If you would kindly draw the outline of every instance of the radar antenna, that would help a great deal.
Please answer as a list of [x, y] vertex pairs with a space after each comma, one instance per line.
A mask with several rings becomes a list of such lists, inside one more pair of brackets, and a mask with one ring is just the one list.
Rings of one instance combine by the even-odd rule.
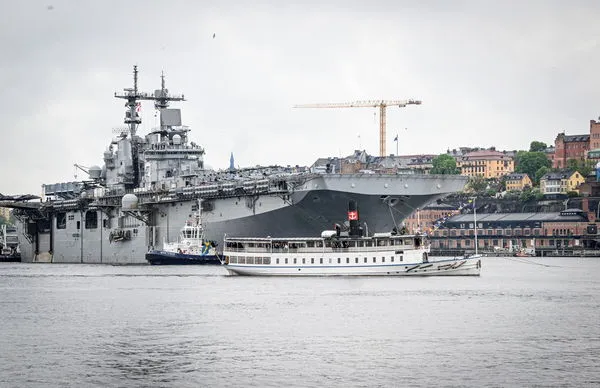
[[142, 121], [139, 113], [141, 109], [141, 100], [151, 100], [155, 102], [155, 108], [158, 110], [166, 109], [168, 106], [170, 101], [185, 101], [184, 95], [169, 95], [168, 90], [165, 86], [165, 78], [164, 73], [161, 73], [161, 89], [157, 90], [153, 94], [141, 92], [138, 91], [138, 74], [137, 65], [134, 65], [133, 70], [134, 79], [133, 88], [124, 88], [122, 93], [115, 92], [115, 97], [127, 100], [125, 104], [126, 109], [124, 123], [128, 125], [131, 136], [133, 138], [137, 132], [137, 128]]
[[168, 90], [165, 86], [165, 77], [164, 72], [161, 72], [161, 89], [155, 90], [153, 98], [155, 102], [155, 109], [159, 110], [166, 109], [169, 105], [169, 101], [185, 101], [184, 95], [169, 95]]

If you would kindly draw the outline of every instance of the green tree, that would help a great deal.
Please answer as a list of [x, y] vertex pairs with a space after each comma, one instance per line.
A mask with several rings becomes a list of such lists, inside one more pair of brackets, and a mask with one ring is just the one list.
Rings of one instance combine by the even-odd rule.
[[515, 158], [515, 172], [520, 173], [526, 173], [531, 179], [536, 177], [536, 173], [541, 167], [545, 167], [550, 168], [552, 163], [550, 161], [543, 152], [535, 152], [519, 151]]
[[482, 193], [486, 190], [488, 186], [488, 182], [483, 177], [479, 176], [472, 176], [469, 180], [467, 187], [468, 190], [477, 193]]
[[520, 201], [525, 202], [531, 201], [535, 199], [535, 192], [530, 188], [526, 188], [520, 193], [519, 198]]
[[569, 159], [567, 162], [567, 166], [570, 170], [577, 171], [585, 178], [593, 172], [595, 168], [595, 162], [590, 160], [585, 161], [573, 159]]
[[544, 152], [547, 148], [547, 147], [546, 143], [537, 141], [532, 141], [530, 145], [530, 149], [529, 152]]
[[534, 177], [533, 177], [535, 181], [535, 185], [539, 185], [540, 180], [542, 176], [549, 172], [550, 172], [550, 168], [545, 166], [542, 166], [536, 171]]
[[460, 173], [459, 169], [457, 168], [455, 159], [451, 156], [447, 154], [442, 154], [432, 159], [432, 164], [433, 166], [430, 172], [432, 174], [444, 174], [451, 175], [449, 174], [455, 175]]

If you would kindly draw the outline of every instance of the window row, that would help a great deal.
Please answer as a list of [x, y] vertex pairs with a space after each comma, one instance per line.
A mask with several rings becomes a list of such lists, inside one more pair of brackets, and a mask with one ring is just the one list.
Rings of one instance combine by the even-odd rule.
[[[375, 263], [386, 263], [386, 257], [382, 256], [379, 260], [377, 257], [372, 257], [372, 261], [366, 257], [360, 258], [357, 257], [353, 258], [346, 257], [345, 260], [341, 258], [275, 258], [275, 264], [300, 264], [304, 265], [309, 264], [357, 264], [361, 263], [366, 264], [370, 262]], [[229, 256], [228, 260], [230, 264], [260, 264], [267, 265], [271, 264], [271, 258], [267, 257], [234, 256], [233, 256]], [[389, 263], [395, 263], [397, 258], [398, 262], [403, 262], [403, 256], [401, 255], [397, 257], [393, 256], [389, 256]]]

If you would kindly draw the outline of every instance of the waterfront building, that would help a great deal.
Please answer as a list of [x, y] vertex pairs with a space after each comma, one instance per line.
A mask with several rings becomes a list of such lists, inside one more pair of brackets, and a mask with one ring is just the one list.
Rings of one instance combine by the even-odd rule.
[[[477, 214], [477, 245], [479, 250], [491, 252], [500, 250], [511, 251], [526, 248], [533, 248], [537, 251], [553, 251], [559, 249], [597, 248], [597, 224], [589, 220], [588, 213], [580, 209], [567, 209], [560, 212], [546, 213], [491, 213]], [[439, 228], [430, 235], [431, 246], [432, 250], [475, 250], [475, 227], [473, 214], [462, 214], [451, 217]]]
[[532, 182], [528, 175], [524, 173], [511, 173], [506, 176], [506, 191], [521, 191], [528, 187], [531, 188], [532, 186]]
[[578, 189], [581, 184], [585, 182], [585, 179], [578, 171], [564, 170], [560, 172], [551, 172], [547, 173], [540, 178], [540, 192], [545, 195], [566, 194], [569, 192], [575, 192], [579, 193]]
[[461, 175], [470, 176], [479, 176], [487, 179], [494, 178], [498, 178], [514, 172], [514, 159], [505, 153], [490, 149], [471, 152], [457, 158], [457, 167], [461, 170]]
[[415, 234], [420, 232], [431, 233], [436, 227], [437, 221], [456, 215], [460, 213], [458, 207], [448, 204], [442, 204], [432, 203], [420, 209], [417, 209], [406, 218], [403, 224], [406, 229], [407, 233]]

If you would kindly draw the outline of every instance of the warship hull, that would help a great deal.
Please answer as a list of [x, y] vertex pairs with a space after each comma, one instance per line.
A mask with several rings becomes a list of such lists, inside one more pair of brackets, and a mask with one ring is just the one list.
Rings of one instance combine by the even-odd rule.
[[[286, 194], [270, 193], [211, 198], [202, 198], [202, 216], [206, 238], [217, 242], [217, 250], [221, 253], [223, 236], [271, 237], [302, 237], [315, 235], [337, 223], [344, 225], [347, 204], [351, 199], [358, 203], [362, 227], [367, 234], [390, 231], [401, 226], [402, 220], [419, 207], [462, 189], [467, 181], [461, 176], [360, 174], [350, 175], [312, 175], [301, 185]], [[21, 254], [23, 262], [134, 264], [146, 264], [146, 253], [158, 247], [158, 241], [171, 241], [176, 237], [182, 224], [190, 217], [199, 199], [191, 197], [161, 202], [153, 199], [140, 203], [136, 209], [126, 210], [99, 206], [93, 202], [85, 209], [55, 210], [40, 221], [35, 221], [30, 217], [20, 217]], [[86, 220], [91, 211], [98, 219], [96, 224], [90, 225]], [[66, 222], [59, 227], [59, 218], [66, 218]]]

